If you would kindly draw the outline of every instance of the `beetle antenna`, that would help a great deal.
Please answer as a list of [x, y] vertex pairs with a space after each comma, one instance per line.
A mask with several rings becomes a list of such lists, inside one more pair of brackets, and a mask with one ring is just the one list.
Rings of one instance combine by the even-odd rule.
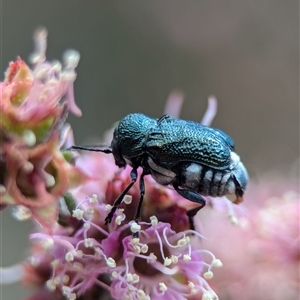
[[65, 150], [69, 151], [76, 150], [80, 150], [96, 152], [102, 152], [107, 154], [111, 154], [112, 153], [112, 149], [108, 147], [96, 146], [78, 146], [74, 145]]

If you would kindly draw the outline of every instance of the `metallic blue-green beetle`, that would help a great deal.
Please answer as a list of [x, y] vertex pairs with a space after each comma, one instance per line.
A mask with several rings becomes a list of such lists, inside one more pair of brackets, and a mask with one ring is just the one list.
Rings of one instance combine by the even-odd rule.
[[141, 197], [134, 220], [138, 220], [145, 190], [143, 177], [150, 174], [160, 185], [172, 185], [177, 192], [185, 198], [200, 205], [188, 212], [192, 228], [193, 226], [192, 218], [205, 204], [205, 199], [201, 196], [210, 196], [215, 197], [227, 195], [236, 195], [235, 203], [241, 202], [248, 180], [248, 174], [243, 164], [234, 149], [234, 144], [230, 137], [220, 130], [205, 126], [195, 122], [178, 119], [165, 115], [159, 119], [154, 119], [142, 114], [137, 113], [128, 115], [120, 121], [115, 129], [111, 147], [106, 149], [76, 146], [71, 148], [109, 153], [114, 155], [116, 166], [123, 167], [128, 164], [132, 167], [131, 175], [131, 182], [117, 199], [106, 219], [106, 223], [110, 222], [118, 206], [137, 179], [137, 170], [140, 166], [143, 170], [140, 180], [140, 189]]

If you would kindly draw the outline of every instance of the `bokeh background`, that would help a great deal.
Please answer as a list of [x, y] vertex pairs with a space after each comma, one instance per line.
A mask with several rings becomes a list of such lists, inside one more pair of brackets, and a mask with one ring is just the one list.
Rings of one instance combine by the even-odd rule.
[[[214, 94], [218, 100], [218, 114], [213, 124], [231, 135], [235, 141], [236, 147], [253, 179], [272, 174], [280, 174], [289, 178], [298, 176], [299, 154], [299, 2], [294, 0], [238, 1], [207, 0], [195, 1], [170, 0], [82, 1], [1, 0], [1, 80], [9, 61], [14, 60], [18, 55], [27, 60], [32, 50], [32, 34], [37, 27], [45, 26], [49, 32], [47, 56], [49, 60], [60, 58], [66, 48], [75, 48], [81, 53], [81, 60], [77, 69], [78, 75], [75, 85], [76, 101], [84, 113], [80, 119], [70, 116], [69, 121], [73, 127], [78, 145], [99, 137], [116, 121], [131, 112], [142, 112], [154, 117], [161, 117], [169, 93], [175, 89], [183, 91], [186, 99], [181, 114], [182, 118], [200, 121], [207, 105], [207, 96]], [[2, 267], [26, 258], [30, 222], [17, 223], [6, 210], [0, 214], [1, 235], [0, 258]], [[0, 287], [0, 300], [22, 300], [28, 292], [19, 286]]]

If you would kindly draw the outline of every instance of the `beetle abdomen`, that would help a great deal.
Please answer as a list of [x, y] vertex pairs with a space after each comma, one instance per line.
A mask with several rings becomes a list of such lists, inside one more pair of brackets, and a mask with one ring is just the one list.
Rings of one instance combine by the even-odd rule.
[[204, 196], [210, 196], [214, 197], [223, 196], [229, 194], [234, 194], [236, 189], [234, 180], [232, 176], [232, 172], [229, 170], [217, 170], [198, 164], [194, 163], [190, 163], [182, 172], [181, 183], [182, 187], [196, 191], [200, 194]]

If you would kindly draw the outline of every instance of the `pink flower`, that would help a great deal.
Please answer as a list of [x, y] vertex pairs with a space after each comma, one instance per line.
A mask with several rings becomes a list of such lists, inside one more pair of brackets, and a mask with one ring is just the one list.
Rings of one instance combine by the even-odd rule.
[[[67, 116], [68, 110], [78, 115], [82, 114], [75, 104], [73, 94], [73, 83], [76, 77], [75, 71], [80, 55], [74, 51], [66, 54], [66, 66], [62, 70], [59, 63], [51, 64], [45, 60], [46, 42], [47, 32], [42, 28], [35, 33], [36, 52], [33, 59], [35, 67], [31, 70], [19, 57], [15, 62], [11, 62], [7, 71], [4, 82], [0, 83], [1, 94], [0, 103], [0, 126], [1, 144], [0, 171], [3, 176], [0, 183], [0, 202], [1, 208], [11, 205], [21, 205], [29, 209], [33, 218], [49, 231], [57, 220], [58, 212], [58, 200], [73, 186], [88, 178], [83, 172], [69, 163], [60, 150], [60, 138], [61, 128]], [[64, 96], [66, 100], [63, 104], [61, 101]]]
[[[150, 217], [150, 222], [142, 222], [138, 225], [134, 222], [126, 222], [126, 217], [123, 209], [119, 209], [110, 224], [105, 225], [104, 221], [110, 206], [99, 203], [95, 194], [91, 198], [87, 198], [79, 203], [73, 211], [72, 216], [77, 222], [73, 222], [73, 226], [58, 227], [53, 234], [37, 233], [31, 235], [36, 241], [32, 252], [33, 263], [26, 265], [27, 274], [24, 279], [27, 284], [33, 284], [37, 279], [45, 278], [39, 284], [45, 282], [49, 293], [59, 292], [69, 299], [75, 299], [80, 296], [85, 297], [86, 292], [98, 286], [106, 288], [115, 299], [196, 299], [203, 295], [204, 299], [217, 299], [217, 297], [204, 278], [212, 276], [211, 267], [220, 266], [220, 262], [208, 251], [199, 249], [202, 237], [198, 233], [188, 230], [177, 233], [171, 229], [170, 224], [159, 222], [155, 216]], [[132, 233], [139, 231], [139, 238], [133, 238]], [[204, 255], [211, 259], [210, 264], [204, 261]], [[49, 274], [46, 279], [42, 274]]]
[[199, 298], [204, 294], [208, 294], [213, 297], [218, 298], [208, 285], [203, 277], [200, 276], [206, 264], [203, 260], [202, 251], [192, 245], [189, 231], [176, 233], [170, 229], [170, 225], [166, 223], [157, 222], [156, 217], [151, 217], [151, 224], [153, 225], [145, 230], [139, 230], [139, 238], [132, 238], [132, 236], [128, 236], [122, 240], [123, 248], [123, 253], [124, 265], [112, 273], [112, 296], [116, 299], [189, 299], [197, 294]]
[[[1, 84], [0, 112], [1, 116], [0, 125], [0, 129], [11, 134], [23, 135], [24, 131], [32, 131], [37, 142], [43, 141], [55, 127], [60, 127], [65, 120], [68, 109], [80, 117], [81, 112], [74, 102], [73, 87], [73, 83], [76, 78], [75, 68], [79, 60], [79, 54], [74, 51], [70, 51], [65, 54], [66, 65], [63, 70], [59, 62], [55, 62], [51, 64], [45, 60], [46, 42], [47, 32], [43, 29], [36, 32], [35, 39], [37, 51], [32, 59], [35, 65], [32, 71], [19, 57], [15, 62], [11, 62], [7, 71], [5, 79]], [[65, 104], [60, 103], [64, 95], [66, 99]]]
[[[130, 168], [121, 171], [115, 164], [113, 156], [96, 153], [85, 153], [79, 157], [76, 153], [66, 151], [62, 153], [60, 148], [69, 142], [64, 125], [69, 110], [79, 116], [81, 112], [74, 102], [73, 83], [76, 77], [75, 68], [78, 64], [79, 54], [73, 51], [67, 53], [64, 69], [59, 63], [47, 63], [45, 55], [47, 34], [45, 30], [38, 30], [35, 36], [36, 52], [32, 59], [34, 66], [32, 70], [19, 58], [9, 66], [5, 80], [1, 85], [0, 113], [4, 116], [0, 121], [1, 147], [0, 168], [5, 172], [0, 187], [1, 198], [0, 210], [9, 205], [18, 205], [22, 217], [31, 216], [43, 227], [29, 237], [33, 240], [30, 256], [27, 261], [16, 267], [24, 283], [36, 287], [36, 293], [26, 300], [47, 299], [79, 299], [84, 300], [101, 298], [104, 291], [116, 300], [172, 300], [197, 299], [208, 300], [219, 299], [206, 280], [213, 278], [212, 268], [222, 266], [221, 261], [203, 247], [203, 237], [200, 233], [201, 225], [199, 220], [195, 219], [197, 231], [190, 230], [190, 224], [186, 212], [198, 205], [181, 198], [174, 190], [162, 186], [149, 176], [144, 177], [146, 191], [139, 221], [134, 219], [136, 209], [140, 199], [139, 184], [134, 185], [114, 214], [110, 223], [106, 224], [105, 220], [115, 200], [130, 183]], [[167, 108], [173, 114], [178, 115], [183, 98], [181, 92], [171, 94]], [[216, 101], [211, 97], [208, 111], [203, 120], [206, 125], [210, 123], [216, 111]], [[14, 269], [8, 269], [5, 278], [8, 283]], [[218, 203], [214, 203], [207, 199], [209, 204], [218, 207]], [[224, 202], [231, 209], [231, 201]]]
[[[298, 189], [295, 185], [283, 179], [263, 182], [259, 184], [250, 184], [247, 197], [245, 216], [240, 217], [236, 228], [218, 216], [218, 211], [211, 211], [208, 219], [203, 220], [204, 232], [211, 238], [206, 242], [206, 246], [223, 259], [224, 267], [216, 275], [212, 283], [221, 299], [239, 299], [252, 300], [267, 299], [274, 300], [285, 299], [289, 300], [296, 299], [299, 294], [299, 283], [300, 252], [299, 248], [300, 238], [299, 230], [300, 200]], [[212, 225], [211, 218], [219, 220]]]
[[[186, 212], [196, 205], [182, 198], [172, 189], [160, 185], [150, 176], [145, 177], [145, 192], [139, 225], [133, 220], [140, 197], [139, 185], [135, 184], [125, 197], [124, 201], [118, 208], [110, 224], [105, 224], [105, 219], [115, 200], [130, 183], [130, 168], [120, 169], [116, 166], [112, 155], [87, 152], [76, 158], [76, 167], [83, 169], [91, 179], [68, 192], [60, 206], [59, 225], [52, 233], [37, 233], [30, 236], [35, 239], [32, 256], [34, 263], [26, 263], [27, 275], [23, 280], [28, 284], [35, 284], [46, 287], [39, 291], [45, 297], [51, 293], [64, 295], [68, 299], [89, 299], [89, 294], [101, 288], [108, 290], [114, 299], [146, 299], [186, 299], [195, 300], [200, 298], [204, 300], [219, 299], [206, 280], [213, 276], [212, 268], [222, 266], [221, 262], [209, 251], [202, 249], [202, 236], [195, 231], [190, 230], [190, 224]], [[195, 220], [197, 229], [200, 229], [199, 220]], [[177, 98], [181, 95], [174, 94], [171, 99]], [[47, 278], [42, 274], [48, 274]]]

